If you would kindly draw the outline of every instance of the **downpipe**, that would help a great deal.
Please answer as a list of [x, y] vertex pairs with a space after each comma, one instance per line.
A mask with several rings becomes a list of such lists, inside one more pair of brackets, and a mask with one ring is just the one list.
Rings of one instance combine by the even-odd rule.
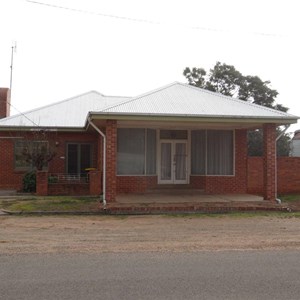
[[[282, 203], [281, 199], [277, 198], [277, 169], [277, 154], [276, 152], [275, 167], [275, 187], [276, 195], [276, 199], [275, 199], [278, 204], [281, 204]], [[277, 136], [275, 142], [275, 147], [277, 153], [277, 141], [283, 136], [290, 126], [291, 125], [286, 125], [284, 130]]]

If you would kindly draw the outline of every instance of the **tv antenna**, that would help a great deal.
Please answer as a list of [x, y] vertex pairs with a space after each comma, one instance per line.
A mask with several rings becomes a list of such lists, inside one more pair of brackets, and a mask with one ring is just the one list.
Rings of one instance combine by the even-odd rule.
[[13, 61], [14, 53], [16, 53], [17, 46], [16, 42], [17, 41], [13, 42], [13, 44], [11, 48], [11, 63], [10, 70], [11, 68], [10, 75], [10, 92], [11, 94], [12, 87], [13, 71]]

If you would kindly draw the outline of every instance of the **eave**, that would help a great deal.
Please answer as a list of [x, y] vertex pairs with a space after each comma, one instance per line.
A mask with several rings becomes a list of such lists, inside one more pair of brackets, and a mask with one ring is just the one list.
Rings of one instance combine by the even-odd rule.
[[124, 113], [90, 112], [88, 116], [93, 120], [107, 120], [130, 121], [150, 121], [167, 122], [204, 123], [209, 123], [226, 124], [230, 123], [235, 124], [248, 124], [251, 128], [255, 124], [275, 123], [277, 126], [290, 124], [297, 123], [298, 117], [294, 116], [286, 117], [276, 117], [278, 118], [270, 117], [244, 116], [233, 116], [217, 115], [201, 116], [197, 115], [163, 114], [154, 114], [132, 113], [128, 114]]

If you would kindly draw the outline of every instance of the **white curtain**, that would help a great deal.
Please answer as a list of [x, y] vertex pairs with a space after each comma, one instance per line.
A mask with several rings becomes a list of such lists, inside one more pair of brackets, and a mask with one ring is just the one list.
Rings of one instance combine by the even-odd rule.
[[164, 180], [171, 180], [171, 167], [172, 161], [171, 152], [171, 148], [172, 144], [170, 143], [161, 143], [161, 179]]
[[233, 132], [224, 130], [209, 130], [207, 133], [207, 175], [233, 175]]
[[233, 175], [233, 131], [229, 130], [193, 130], [191, 133], [191, 170], [192, 174], [197, 175]]

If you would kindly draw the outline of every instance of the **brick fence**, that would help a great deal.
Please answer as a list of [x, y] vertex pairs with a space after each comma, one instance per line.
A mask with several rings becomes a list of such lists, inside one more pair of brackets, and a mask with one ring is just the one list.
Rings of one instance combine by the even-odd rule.
[[89, 172], [89, 178], [88, 182], [77, 182], [71, 181], [67, 183], [66, 182], [62, 183], [58, 182], [49, 184], [48, 179], [48, 172], [42, 171], [38, 171], [36, 174], [36, 194], [40, 196], [53, 195], [88, 195], [97, 196], [102, 193], [102, 188], [101, 183], [102, 177], [101, 172], [97, 171], [98, 170], [94, 170]]
[[[278, 157], [277, 162], [277, 188], [278, 194], [296, 193], [300, 193], [300, 157]], [[247, 189], [248, 193], [258, 194], [262, 194], [263, 192], [264, 177], [263, 172], [263, 157], [248, 157], [247, 172], [248, 180], [248, 187]]]

